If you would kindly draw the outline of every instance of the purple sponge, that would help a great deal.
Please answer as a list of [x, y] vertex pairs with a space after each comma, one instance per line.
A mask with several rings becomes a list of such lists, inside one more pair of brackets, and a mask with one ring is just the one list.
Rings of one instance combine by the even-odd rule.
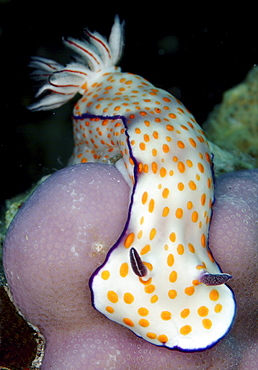
[[39, 328], [46, 338], [46, 349], [42, 369], [134, 369], [162, 369], [166, 368], [181, 369], [258, 369], [257, 324], [258, 253], [257, 249], [258, 231], [258, 170], [228, 174], [216, 181], [216, 200], [210, 232], [210, 247], [215, 258], [222, 268], [233, 276], [230, 283], [235, 292], [238, 305], [238, 315], [232, 331], [213, 348], [199, 353], [183, 353], [154, 346], [135, 336], [132, 332], [109, 320], [92, 308], [88, 280], [96, 268], [102, 263], [109, 248], [115, 243], [122, 231], [127, 217], [129, 197], [129, 189], [121, 174], [112, 166], [97, 164], [82, 164], [65, 168], [57, 172], [40, 185], [29, 199], [22, 207], [9, 228], [4, 247], [4, 268], [15, 303], [28, 320]]

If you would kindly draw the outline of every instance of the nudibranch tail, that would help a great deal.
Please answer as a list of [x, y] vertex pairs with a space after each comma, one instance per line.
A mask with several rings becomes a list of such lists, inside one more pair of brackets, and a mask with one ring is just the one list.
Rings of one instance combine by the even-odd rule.
[[116, 18], [108, 43], [100, 34], [87, 32], [89, 43], [66, 38], [66, 43], [81, 56], [76, 62], [63, 67], [54, 62], [41, 58], [33, 60], [34, 66], [44, 72], [37, 73], [38, 78], [47, 78], [47, 82], [38, 93], [48, 90], [53, 92], [34, 105], [33, 109], [48, 109], [62, 104], [78, 92], [84, 94], [74, 107], [74, 150], [70, 163], [103, 162], [114, 163], [131, 188], [127, 223], [118, 241], [108, 252], [105, 262], [95, 271], [90, 280], [93, 306], [108, 318], [132, 330], [135, 334], [156, 345], [186, 351], [194, 351], [209, 348], [227, 334], [233, 323], [236, 307], [233, 293], [226, 283], [231, 276], [222, 272], [212, 255], [208, 245], [208, 238], [212, 206], [214, 199], [213, 190], [212, 157], [208, 142], [203, 131], [194, 118], [181, 102], [165, 91], [157, 88], [140, 76], [122, 72], [114, 66], [119, 58], [122, 50], [122, 26]]

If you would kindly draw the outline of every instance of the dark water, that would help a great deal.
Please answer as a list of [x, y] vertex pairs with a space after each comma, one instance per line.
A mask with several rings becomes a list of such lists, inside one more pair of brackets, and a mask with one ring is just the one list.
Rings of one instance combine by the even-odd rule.
[[67, 49], [62, 45], [61, 36], [81, 37], [84, 26], [108, 36], [116, 13], [126, 21], [125, 34], [126, 45], [121, 65], [123, 70], [139, 74], [158, 86], [175, 93], [202, 124], [215, 104], [220, 102], [223, 91], [241, 82], [258, 59], [257, 27], [256, 22], [251, 19], [252, 9], [249, 9], [248, 18], [243, 13], [243, 8], [226, 12], [210, 2], [205, 9], [183, 2], [157, 2], [150, 6], [148, 2], [140, 2], [136, 5], [131, 2], [122, 2], [115, 6], [112, 2], [95, 2], [76, 0], [71, 2], [59, 1], [6, 0], [0, 2], [1, 84], [1, 133], [0, 137], [1, 175], [1, 201], [27, 189], [33, 181], [65, 165], [72, 149], [72, 131], [70, 119], [72, 104], [55, 111], [34, 113], [28, 111], [25, 106], [31, 102], [36, 91], [29, 77], [28, 61], [31, 55], [38, 55], [55, 59], [61, 62], [66, 62], [70, 59]]

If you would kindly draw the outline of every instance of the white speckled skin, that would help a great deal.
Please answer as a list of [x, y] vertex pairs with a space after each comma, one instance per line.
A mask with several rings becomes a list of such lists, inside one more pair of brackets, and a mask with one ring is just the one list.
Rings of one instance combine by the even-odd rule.
[[[109, 253], [105, 262], [93, 275], [91, 281], [92, 297], [94, 307], [111, 319], [129, 328], [138, 335], [154, 344], [187, 351], [204, 349], [213, 345], [229, 331], [235, 314], [235, 302], [231, 290], [224, 284], [212, 286], [203, 283], [202, 274], [221, 274], [220, 268], [214, 260], [208, 246], [208, 236], [213, 198], [213, 184], [209, 146], [202, 130], [193, 117], [179, 101], [163, 90], [155, 88], [152, 84], [138, 76], [121, 72], [115, 65], [121, 54], [122, 28], [117, 17], [108, 42], [98, 33], [88, 33], [90, 44], [68, 38], [65, 42], [80, 55], [79, 63], [72, 63], [64, 67], [43, 58], [34, 59], [33, 66], [42, 68], [48, 75], [48, 81], [38, 93], [51, 89], [52, 93], [30, 107], [35, 110], [54, 108], [63, 104], [78, 92], [84, 95], [74, 107], [74, 133], [75, 147], [71, 163], [107, 162], [118, 155], [123, 156], [117, 163], [117, 167], [131, 187], [131, 201], [126, 228], [116, 244]], [[130, 260], [130, 254], [133, 249], [149, 272], [143, 277], [137, 276]], [[36, 71], [39, 77], [43, 75]]]

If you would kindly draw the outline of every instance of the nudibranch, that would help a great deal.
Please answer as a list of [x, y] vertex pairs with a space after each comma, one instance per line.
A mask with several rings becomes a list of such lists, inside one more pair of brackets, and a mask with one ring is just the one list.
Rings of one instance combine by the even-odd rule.
[[34, 78], [47, 80], [38, 93], [49, 91], [42, 99], [30, 106], [30, 110], [47, 110], [59, 107], [79, 93], [83, 96], [75, 105], [73, 115], [75, 148], [69, 164], [92, 162], [114, 162], [128, 183], [131, 189], [127, 223], [120, 238], [110, 250], [104, 263], [93, 274], [90, 281], [93, 306], [108, 318], [132, 330], [135, 334], [156, 345], [184, 351], [193, 351], [209, 348], [226, 335], [232, 325], [236, 309], [233, 291], [225, 284], [231, 276], [222, 272], [212, 255], [208, 245], [208, 237], [213, 199], [212, 157], [203, 131], [189, 111], [175, 98], [165, 91], [157, 88], [141, 77], [130, 73], [122, 73], [117, 64], [121, 56], [123, 43], [123, 26], [116, 16], [108, 41], [98, 33], [86, 31], [86, 37], [82, 41], [71, 38], [64, 39], [64, 43], [78, 54], [75, 61], [63, 66], [47, 58], [34, 57], [30, 66], [37, 69], [33, 72]]

